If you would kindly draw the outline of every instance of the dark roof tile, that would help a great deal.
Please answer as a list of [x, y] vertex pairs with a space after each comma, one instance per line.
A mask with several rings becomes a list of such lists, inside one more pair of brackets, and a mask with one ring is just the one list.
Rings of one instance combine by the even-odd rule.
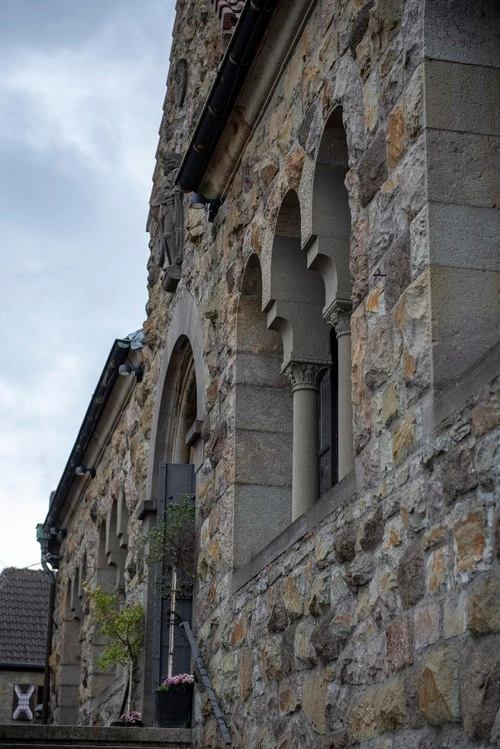
[[50, 584], [44, 572], [40, 570], [5, 568], [0, 575], [0, 664], [37, 664], [42, 666], [45, 660]]

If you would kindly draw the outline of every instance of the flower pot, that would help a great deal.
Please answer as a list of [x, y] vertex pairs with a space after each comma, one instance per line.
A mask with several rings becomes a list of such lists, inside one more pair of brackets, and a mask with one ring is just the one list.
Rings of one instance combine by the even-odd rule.
[[143, 722], [139, 720], [133, 721], [122, 721], [118, 720], [113, 722], [112, 721], [111, 726], [125, 727], [136, 726], [144, 727], [144, 723]]
[[158, 691], [154, 693], [155, 725], [161, 727], [184, 728], [189, 727], [191, 719], [191, 715], [193, 691], [192, 684], [180, 689], [170, 689], [167, 691]]

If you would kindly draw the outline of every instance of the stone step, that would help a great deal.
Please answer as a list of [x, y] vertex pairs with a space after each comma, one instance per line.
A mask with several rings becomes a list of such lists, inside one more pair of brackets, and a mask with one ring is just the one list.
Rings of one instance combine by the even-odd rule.
[[12, 749], [31, 749], [35, 747], [42, 749], [69, 749], [73, 747], [107, 749], [189, 749], [193, 746], [191, 729], [152, 728], [146, 727], [96, 727], [37, 725], [0, 725], [0, 747]]

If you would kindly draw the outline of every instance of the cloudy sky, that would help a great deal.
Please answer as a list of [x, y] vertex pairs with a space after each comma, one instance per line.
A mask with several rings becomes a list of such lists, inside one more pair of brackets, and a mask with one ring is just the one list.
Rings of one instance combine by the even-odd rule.
[[145, 317], [147, 242], [145, 227], [166, 78], [175, 0], [0, 0], [0, 336], [2, 347], [0, 379], [0, 567], [34, 565], [41, 555], [35, 539], [35, 524], [45, 519], [50, 491], [57, 485], [113, 341], [140, 327]]

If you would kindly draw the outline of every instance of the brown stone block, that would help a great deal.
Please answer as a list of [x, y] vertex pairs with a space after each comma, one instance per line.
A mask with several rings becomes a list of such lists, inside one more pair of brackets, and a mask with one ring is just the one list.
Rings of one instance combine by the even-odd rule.
[[399, 589], [399, 593], [404, 607], [409, 608], [418, 602], [423, 596], [425, 591], [424, 560], [419, 541], [414, 541], [408, 548], [404, 554], [399, 564], [397, 577]]
[[249, 648], [244, 648], [239, 651], [239, 666], [240, 700], [244, 702], [250, 695], [252, 691], [252, 683], [253, 661], [252, 650]]
[[408, 145], [408, 135], [404, 109], [400, 106], [395, 106], [388, 119], [386, 132], [388, 163], [390, 169], [393, 169], [397, 164], [406, 150]]
[[380, 732], [393, 731], [408, 724], [408, 719], [406, 705], [406, 698], [403, 681], [396, 681], [383, 686], [376, 692], [375, 702], [378, 714], [378, 723]]
[[466, 517], [456, 522], [453, 527], [453, 533], [455, 541], [456, 553], [456, 558], [455, 567], [458, 574], [476, 569], [478, 563], [482, 560], [486, 545], [486, 533], [484, 512], [480, 511], [476, 512], [469, 512]]
[[446, 501], [449, 503], [453, 502], [457, 496], [464, 494], [476, 487], [478, 483], [477, 475], [474, 466], [470, 448], [464, 445], [459, 449], [445, 455], [440, 462], [442, 475], [443, 489]]
[[289, 575], [284, 582], [281, 595], [284, 607], [291, 619], [296, 619], [302, 615], [304, 603], [302, 590], [299, 586], [297, 576]]
[[356, 529], [353, 523], [347, 525], [336, 533], [333, 543], [337, 560], [341, 563], [347, 562], [354, 559], [355, 553]]
[[465, 657], [465, 667], [462, 678], [462, 687], [461, 692], [464, 727], [470, 739], [489, 741], [496, 716], [500, 707], [500, 637], [486, 639], [476, 646], [471, 647]]
[[437, 595], [446, 587], [448, 570], [449, 556], [449, 548], [445, 545], [430, 553], [427, 563], [427, 589], [430, 594]]
[[393, 456], [396, 466], [409, 455], [413, 448], [415, 441], [416, 418], [414, 412], [410, 412], [398, 422], [393, 429]]
[[279, 694], [279, 709], [281, 714], [289, 714], [295, 712], [300, 708], [301, 704], [295, 684], [289, 682], [288, 686], [280, 687]]
[[325, 713], [327, 697], [327, 681], [324, 673], [308, 672], [305, 677], [303, 685], [302, 696], [302, 704], [303, 710], [311, 725], [315, 732], [321, 734], [325, 734], [327, 730], [326, 716]]
[[360, 526], [358, 539], [359, 545], [364, 551], [374, 549], [382, 541], [384, 533], [384, 524], [382, 512], [382, 508], [379, 506], [376, 510], [364, 518]]
[[486, 634], [500, 632], [500, 573], [494, 569], [478, 577], [469, 593], [466, 611], [466, 615], [467, 627], [473, 636], [481, 636]]
[[351, 701], [349, 706], [348, 723], [349, 734], [352, 742], [366, 741], [374, 738], [379, 734], [377, 709], [375, 703], [375, 690], [369, 689], [364, 692], [355, 696]]
[[302, 148], [297, 148], [290, 152], [286, 160], [285, 167], [285, 174], [286, 174], [289, 186], [293, 189], [297, 189], [300, 183], [304, 163], [305, 153]]
[[311, 633], [311, 641], [320, 660], [323, 664], [330, 663], [337, 658], [350, 634], [352, 627], [352, 619], [350, 622], [343, 619], [338, 620], [336, 611], [321, 620]]
[[233, 649], [237, 647], [243, 643], [246, 637], [247, 627], [246, 618], [240, 617], [233, 626], [233, 630], [231, 636], [231, 645]]
[[393, 356], [392, 331], [392, 325], [390, 317], [383, 317], [371, 332], [370, 339], [370, 345], [367, 349], [364, 359], [364, 382], [369, 389], [374, 390], [386, 382], [391, 372]]
[[477, 406], [471, 411], [471, 415], [474, 432], [478, 437], [500, 424], [500, 405], [495, 402]]
[[393, 669], [399, 670], [413, 663], [413, 623], [410, 617], [405, 617], [403, 619], [390, 623], [386, 630], [386, 650], [388, 661]]
[[388, 176], [386, 156], [386, 143], [384, 130], [380, 128], [370, 147], [366, 150], [361, 159], [358, 166], [360, 197], [361, 203], [364, 208], [370, 202]]
[[418, 689], [420, 711], [432, 725], [440, 725], [460, 719], [458, 657], [455, 651], [450, 646], [429, 654], [426, 659], [419, 678]]
[[434, 643], [439, 639], [440, 623], [440, 609], [438, 604], [434, 603], [418, 607], [415, 611], [415, 646], [418, 650], [424, 648]]

